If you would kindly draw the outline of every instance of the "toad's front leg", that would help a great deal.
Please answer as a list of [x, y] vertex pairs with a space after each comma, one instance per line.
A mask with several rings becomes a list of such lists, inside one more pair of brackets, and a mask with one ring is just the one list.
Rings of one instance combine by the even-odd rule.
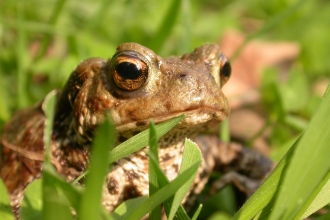
[[213, 183], [210, 194], [213, 194], [220, 190], [221, 188], [230, 183], [234, 185], [241, 191], [245, 193], [248, 197], [252, 195], [271, 171], [274, 165], [271, 160], [259, 152], [236, 143], [225, 143], [220, 141], [216, 136], [206, 135], [196, 137], [195, 141], [201, 149], [205, 162], [214, 165], [213, 170], [224, 174], [221, 178]]

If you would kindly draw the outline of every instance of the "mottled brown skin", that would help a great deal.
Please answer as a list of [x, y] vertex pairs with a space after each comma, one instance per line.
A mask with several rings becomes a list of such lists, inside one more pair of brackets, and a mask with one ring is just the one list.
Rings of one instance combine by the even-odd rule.
[[[249, 165], [265, 165], [259, 154], [248, 152], [241, 147], [228, 145], [225, 148], [215, 136], [196, 136], [196, 134], [218, 124], [229, 115], [229, 107], [227, 101], [221, 90], [222, 85], [227, 81], [230, 71], [229, 63], [216, 44], [205, 45], [198, 48], [193, 52], [180, 57], [161, 58], [149, 49], [135, 43], [126, 43], [119, 46], [114, 56], [107, 61], [100, 58], [91, 58], [82, 62], [75, 68], [62, 92], [58, 92], [56, 112], [51, 144], [52, 162], [59, 173], [69, 181], [73, 181], [88, 168], [90, 148], [95, 129], [103, 120], [105, 114], [108, 110], [116, 125], [118, 133], [118, 144], [148, 127], [149, 120], [159, 123], [185, 113], [185, 119], [171, 131], [160, 139], [159, 157], [161, 166], [168, 178], [172, 180], [176, 177], [179, 169], [182, 155], [183, 142], [186, 137], [191, 137], [198, 143], [202, 152], [204, 159], [191, 191], [191, 195], [198, 194], [205, 184], [211, 171], [215, 168], [227, 171], [226, 167], [233, 167], [228, 171], [243, 169], [248, 178], [252, 177], [259, 183], [268, 171], [269, 167], [264, 171], [259, 169], [239, 167], [240, 161], [245, 161]], [[43, 134], [45, 118], [41, 103], [35, 107], [17, 112], [12, 119], [5, 126], [1, 137], [0, 150], [0, 176], [4, 181], [10, 195], [14, 213], [19, 217], [19, 208], [23, 195], [25, 187], [34, 180], [40, 178], [44, 153]], [[119, 161], [115, 162], [108, 174], [103, 189], [103, 203], [107, 210], [111, 211], [123, 201], [130, 198], [148, 194], [148, 168], [146, 152], [145, 148]], [[218, 189], [222, 183], [218, 183], [214, 189]]]

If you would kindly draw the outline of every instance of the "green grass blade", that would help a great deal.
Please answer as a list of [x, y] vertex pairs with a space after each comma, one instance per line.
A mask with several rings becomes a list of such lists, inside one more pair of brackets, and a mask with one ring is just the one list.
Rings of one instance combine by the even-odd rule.
[[122, 203], [117, 207], [113, 213], [111, 213], [111, 217], [116, 220], [119, 220], [123, 218], [120, 216], [124, 216], [126, 212], [127, 212], [130, 210], [134, 210], [136, 209], [144, 203], [148, 198], [147, 196], [140, 196], [142, 197], [133, 198], [135, 199], [130, 199]]
[[203, 205], [201, 204], [200, 204], [194, 214], [192, 218], [190, 219], [192, 220], [196, 220], [200, 213], [202, 209]]
[[327, 182], [325, 184], [322, 188], [321, 186], [324, 184], [320, 184], [319, 186], [321, 189], [322, 190], [318, 189], [313, 193], [318, 193], [314, 200], [313, 198], [312, 200], [313, 201], [308, 204], [310, 204], [309, 206], [303, 215], [303, 219], [304, 219], [313, 213], [320, 209], [326, 205], [330, 203], [330, 171], [323, 180]]
[[1, 219], [8, 220], [14, 220], [14, 216], [13, 216], [9, 200], [9, 198], [7, 190], [1, 178], [0, 180], [0, 213]]
[[308, 128], [299, 141], [294, 151], [294, 155], [285, 173], [284, 179], [282, 182], [282, 186], [277, 197], [270, 219], [272, 220], [279, 219], [300, 219], [310, 204], [306, 202], [311, 202], [310, 197], [317, 196], [313, 192], [315, 191], [328, 173], [330, 169], [330, 150], [329, 146], [330, 140], [330, 128], [329, 130], [330, 120], [329, 114], [330, 110], [330, 97], [329, 86], [328, 89], [324, 96], [322, 101], [316, 113], [312, 119]]
[[56, 171], [50, 161], [50, 144], [52, 132], [54, 115], [55, 106], [56, 100], [56, 91], [51, 91], [45, 98], [42, 104], [42, 108], [46, 116], [45, 126], [44, 131], [44, 141], [46, 153], [43, 168], [42, 196], [43, 200], [42, 219], [72, 219], [70, 208], [70, 203], [64, 195], [60, 188], [59, 190], [57, 183], [52, 180], [52, 175], [57, 175]]
[[251, 219], [259, 213], [259, 212], [266, 207], [273, 197], [279, 185], [279, 181], [285, 167], [288, 164], [293, 153], [293, 146], [285, 155], [278, 164], [273, 171], [265, 181], [259, 188], [250, 198], [239, 210], [234, 216], [232, 220], [242, 220]]
[[50, 158], [51, 153], [50, 152], [50, 144], [52, 133], [54, 117], [55, 112], [56, 96], [56, 91], [54, 90], [47, 94], [42, 104], [42, 108], [45, 114], [46, 118], [44, 131], [44, 135], [43, 140], [45, 144], [45, 150], [46, 152], [45, 157], [45, 161], [46, 163], [50, 163], [51, 159]]
[[[153, 122], [151, 122], [149, 128], [150, 128], [149, 147], [149, 160], [148, 164], [149, 164], [148, 168], [149, 178], [149, 196], [151, 196], [157, 192], [159, 188], [159, 186], [157, 178], [157, 172], [155, 166], [154, 168], [154, 163], [151, 162], [150, 155], [152, 154], [157, 164], [159, 164], [158, 153], [158, 143], [155, 127]], [[151, 219], [161, 219], [161, 207], [162, 206], [158, 205], [150, 212], [149, 217]]]
[[94, 219], [100, 214], [101, 208], [102, 191], [104, 182], [104, 178], [107, 173], [108, 169], [108, 160], [109, 152], [114, 145], [116, 140], [115, 133], [115, 127], [109, 120], [108, 116], [104, 123], [98, 128], [95, 139], [92, 146], [92, 153], [90, 161], [90, 171], [87, 177], [86, 182], [86, 188], [85, 192], [82, 197], [78, 214], [81, 220], [85, 220]]
[[190, 176], [194, 174], [197, 170], [199, 166], [199, 163], [195, 163], [195, 164], [181, 174], [175, 179], [171, 182], [159, 190], [152, 196], [142, 205], [138, 208], [140, 209], [135, 210], [132, 214], [128, 219], [138, 219], [142, 218], [145, 214], [144, 215], [144, 210], [150, 207], [151, 209], [158, 204], [159, 204], [163, 202], [170, 197], [182, 187], [182, 185], [188, 181]]
[[227, 120], [226, 118], [220, 125], [220, 129], [219, 134], [220, 140], [225, 141], [223, 142], [227, 142], [229, 143], [231, 138], [230, 137], [229, 122], [228, 118]]
[[81, 201], [82, 190], [67, 182], [61, 177], [59, 175], [52, 167], [45, 167], [47, 168], [43, 170], [43, 179], [47, 178], [50, 183], [61, 189], [62, 193], [63, 193], [70, 204], [70, 206], [76, 210], [78, 210], [80, 201]]
[[[148, 145], [149, 129], [143, 131], [119, 145], [110, 152], [110, 156], [109, 163], [110, 163], [114, 162], [131, 154], [139, 150]], [[182, 115], [167, 121], [155, 126], [156, 131], [157, 135], [157, 139], [158, 139], [169, 131], [181, 121], [184, 117], [184, 115]]]
[[[202, 161], [202, 157], [201, 152], [198, 146], [190, 140], [186, 139], [184, 146], [183, 157], [181, 165], [179, 174], [183, 173], [185, 171], [194, 164], [197, 163], [200, 165]], [[197, 173], [197, 169], [196, 172], [188, 178], [190, 179], [186, 181], [186, 182], [175, 194], [170, 211], [168, 218], [169, 220], [173, 219], [174, 215], [175, 215], [178, 208], [181, 204], [186, 194], [188, 193]]]
[[42, 179], [40, 179], [33, 182], [28, 185], [25, 191], [23, 200], [21, 206], [21, 210], [20, 217], [25, 220], [28, 220], [41, 219], [42, 201]]
[[[158, 183], [160, 187], [161, 188], [165, 186], [170, 183], [170, 182], [160, 168], [154, 155], [152, 154], [148, 156], [150, 157], [152, 166], [154, 166], [155, 170], [157, 174]], [[176, 211], [175, 219], [178, 220], [190, 220], [189, 216], [187, 214], [182, 206], [183, 205], [180, 205], [177, 212]], [[168, 217], [171, 208], [172, 206], [174, 195], [170, 197], [164, 202], [164, 206], [166, 214]], [[183, 183], [182, 186], [184, 185]]]
[[[160, 186], [160, 188], [165, 186], [170, 183], [165, 174], [161, 171], [159, 167], [156, 169], [157, 173], [158, 182]], [[187, 214], [182, 206], [183, 205], [180, 205], [176, 214], [174, 218], [177, 220], [190, 220], [189, 216]], [[172, 203], [174, 196], [169, 197], [164, 203], [164, 207], [167, 215], [168, 217], [172, 204]]]
[[42, 215], [41, 219], [53, 220], [60, 219], [73, 219], [70, 208], [70, 203], [61, 189], [57, 183], [52, 180], [52, 174], [56, 175], [55, 171], [51, 164], [47, 163], [44, 163], [43, 168], [43, 185], [42, 190], [43, 204]]
[[150, 43], [148, 44], [147, 42], [147, 45], [151, 48], [157, 53], [162, 47], [166, 39], [167, 39], [171, 32], [175, 24], [176, 18], [177, 18], [180, 11], [180, 7], [181, 1], [179, 0], [172, 0], [170, 7], [163, 19], [162, 23], [159, 26], [159, 28], [154, 35]]
[[[297, 215], [288, 217], [287, 219], [299, 217], [297, 212], [301, 211], [300, 217], [307, 210], [301, 209], [304, 207], [308, 207], [308, 199], [316, 189], [318, 189], [329, 169], [328, 165], [329, 163], [328, 159], [330, 154], [329, 149], [326, 147], [330, 140], [329, 130], [326, 128], [330, 119], [326, 117], [327, 114], [330, 110], [330, 97], [329, 92], [327, 92], [317, 112], [311, 122], [306, 132], [295, 143], [278, 164], [274, 170], [261, 186], [234, 216], [233, 219], [251, 219], [255, 216], [262, 210], [259, 216], [262, 219], [267, 218], [269, 214], [274, 212], [274, 204], [276, 193], [281, 183], [281, 190], [288, 183], [289, 187], [285, 189], [286, 194], [281, 202], [286, 203], [286, 207], [293, 206], [290, 202], [295, 203], [295, 207], [290, 211], [295, 211]], [[288, 174], [286, 169], [296, 162], [294, 169], [295, 172], [300, 172], [295, 174], [292, 173]], [[280, 179], [285, 175], [290, 177], [291, 184], [289, 183], [280, 182]], [[312, 143], [318, 143], [318, 150], [315, 150], [315, 144]], [[301, 166], [302, 164], [306, 164], [308, 160], [308, 166]], [[311, 172], [316, 169], [321, 172]], [[283, 215], [280, 219], [285, 219]], [[292, 159], [295, 155], [295, 161]], [[317, 176], [318, 180], [313, 178]], [[296, 203], [301, 202], [299, 206]], [[283, 208], [286, 208], [282, 206], [282, 211], [284, 212]], [[295, 150], [300, 148], [300, 150]], [[304, 169], [299, 169], [300, 167]]]
[[[180, 175], [170, 183], [158, 190], [155, 194], [151, 196], [145, 201], [136, 209], [132, 209], [131, 207], [127, 207], [127, 211], [124, 215], [120, 216], [121, 218], [126, 220], [130, 219], [134, 220], [136, 219], [140, 219], [153, 209], [158, 205], [162, 203], [167, 199], [173, 195], [189, 178], [197, 170], [199, 166], [198, 163], [196, 163]], [[154, 163], [158, 170], [158, 172], [161, 172], [160, 168], [157, 166], [156, 162], [152, 161]]]

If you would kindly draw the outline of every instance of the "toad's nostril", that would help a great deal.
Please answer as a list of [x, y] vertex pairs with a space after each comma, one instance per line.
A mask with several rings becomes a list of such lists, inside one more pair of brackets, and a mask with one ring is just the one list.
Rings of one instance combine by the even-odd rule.
[[186, 78], [187, 74], [179, 74], [178, 77], [180, 79]]

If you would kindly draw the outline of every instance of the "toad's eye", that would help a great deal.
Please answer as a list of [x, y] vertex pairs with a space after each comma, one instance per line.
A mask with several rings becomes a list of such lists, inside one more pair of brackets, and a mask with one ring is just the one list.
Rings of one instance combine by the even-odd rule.
[[132, 91], [140, 88], [144, 85], [147, 80], [148, 76], [148, 67], [146, 63], [142, 60], [136, 57], [130, 56], [124, 55], [126, 56], [118, 56], [115, 61], [113, 71], [113, 79], [116, 85], [120, 88], [126, 90]]
[[230, 77], [231, 73], [231, 66], [229, 61], [225, 55], [221, 54], [220, 59], [220, 73], [221, 83], [221, 87], [227, 82]]

